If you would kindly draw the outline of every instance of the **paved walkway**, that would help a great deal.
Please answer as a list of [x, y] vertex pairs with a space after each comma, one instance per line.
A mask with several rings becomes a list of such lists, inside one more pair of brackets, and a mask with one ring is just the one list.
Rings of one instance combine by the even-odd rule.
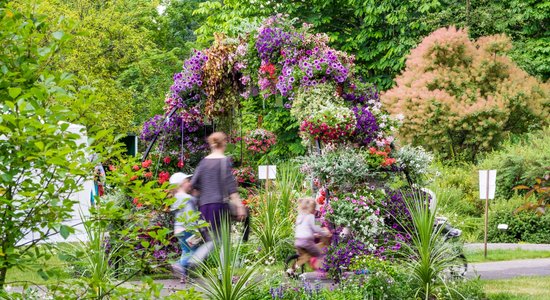
[[500, 279], [511, 278], [521, 276], [550, 276], [550, 258], [545, 258], [543, 259], [527, 259], [508, 261], [489, 262], [479, 263], [473, 263], [469, 265], [467, 276], [470, 277], [474, 277], [478, 275], [483, 279]]

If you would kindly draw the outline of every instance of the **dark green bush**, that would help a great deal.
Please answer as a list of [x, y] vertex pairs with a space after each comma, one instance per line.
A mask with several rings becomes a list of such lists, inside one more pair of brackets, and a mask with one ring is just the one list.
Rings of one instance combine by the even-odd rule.
[[[512, 208], [507, 210], [498, 210], [490, 213], [489, 220], [489, 225], [488, 238], [490, 242], [513, 243], [521, 242], [534, 243], [550, 243], [550, 214], [546, 214], [541, 216], [531, 212], [520, 212], [515, 214]], [[497, 226], [500, 224], [508, 224], [508, 229], [504, 231], [497, 230]]]

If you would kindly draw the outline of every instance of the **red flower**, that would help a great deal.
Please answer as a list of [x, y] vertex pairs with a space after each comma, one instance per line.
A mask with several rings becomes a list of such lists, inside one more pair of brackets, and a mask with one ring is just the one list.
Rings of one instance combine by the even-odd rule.
[[110, 171], [115, 171], [116, 169], [117, 168], [113, 165], [109, 165], [109, 167], [108, 167]]
[[134, 165], [132, 168], [134, 171], [138, 171], [140, 168], [138, 165]]
[[370, 147], [369, 150], [370, 154], [375, 154], [377, 152], [376, 148], [372, 147]]
[[177, 166], [178, 168], [182, 168], [186, 165], [185, 164], [183, 160], [179, 160]]
[[167, 172], [165, 171], [161, 171], [163, 172], [160, 172], [158, 178], [159, 176], [158, 181], [161, 185], [162, 184], [167, 181], [169, 180], [170, 176], [171, 175]]
[[163, 161], [165, 164], [169, 164], [171, 162], [171, 158], [168, 156], [166, 156], [163, 160]]
[[139, 204], [139, 197], [138, 199], [137, 197], [133, 199], [133, 204], [135, 205]]
[[381, 166], [385, 167], [388, 166], [389, 166], [395, 163], [396, 161], [396, 159], [394, 158], [387, 158], [387, 156], [381, 164]]
[[152, 164], [152, 160], [146, 160], [144, 161], [143, 161], [141, 165], [142, 165], [143, 168], [147, 168], [151, 166]]
[[138, 179], [138, 176], [137, 175], [133, 175], [130, 179], [130, 181], [133, 181]]
[[151, 172], [146, 172], [144, 175], [144, 177], [149, 179], [153, 177], [153, 173]]

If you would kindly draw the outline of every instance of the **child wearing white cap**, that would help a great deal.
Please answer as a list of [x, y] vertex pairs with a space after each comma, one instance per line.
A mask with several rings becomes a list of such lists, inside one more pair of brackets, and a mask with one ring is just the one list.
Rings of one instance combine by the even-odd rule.
[[172, 192], [176, 201], [171, 206], [171, 211], [175, 214], [174, 229], [174, 234], [178, 239], [182, 253], [181, 257], [177, 263], [172, 265], [174, 272], [179, 276], [181, 276], [181, 282], [184, 283], [185, 281], [186, 270], [188, 266], [188, 261], [198, 246], [194, 233], [186, 231], [184, 220], [190, 217], [190, 213], [197, 210], [197, 199], [191, 195], [187, 194], [185, 191], [190, 189], [191, 184], [190, 177], [192, 176], [179, 172], [173, 174], [170, 178], [169, 183], [176, 186]]

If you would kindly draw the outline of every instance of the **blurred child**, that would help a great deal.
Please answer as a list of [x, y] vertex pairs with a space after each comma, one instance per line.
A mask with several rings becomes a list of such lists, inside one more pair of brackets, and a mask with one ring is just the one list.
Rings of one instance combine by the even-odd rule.
[[191, 185], [190, 175], [179, 172], [172, 175], [169, 180], [170, 184], [176, 185], [172, 193], [176, 201], [171, 206], [171, 211], [175, 214], [174, 227], [174, 233], [178, 240], [182, 253], [182, 254], [177, 264], [172, 265], [174, 272], [179, 276], [181, 276], [181, 282], [184, 283], [189, 260], [198, 246], [200, 239], [192, 232], [186, 231], [184, 220], [189, 217], [190, 212], [197, 211], [197, 199], [191, 195], [187, 194], [186, 191], [190, 189]]
[[315, 225], [315, 216], [314, 216], [316, 204], [314, 198], [303, 198], [299, 200], [299, 213], [295, 225], [295, 246], [299, 253], [304, 253], [308, 254], [313, 258], [309, 261], [314, 265], [315, 265], [316, 258], [320, 257], [322, 253], [321, 249], [315, 244], [315, 238], [320, 235], [325, 236], [330, 234], [327, 230]]

